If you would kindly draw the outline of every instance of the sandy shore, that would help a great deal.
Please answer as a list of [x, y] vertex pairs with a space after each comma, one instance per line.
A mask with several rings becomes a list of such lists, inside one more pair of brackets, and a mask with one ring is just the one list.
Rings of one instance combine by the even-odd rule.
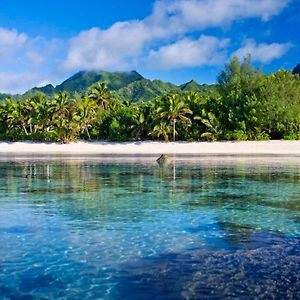
[[218, 155], [300, 155], [300, 141], [271, 141], [255, 142], [251, 141], [247, 142], [220, 142], [208, 143], [204, 142], [192, 143], [178, 142], [174, 143], [154, 142], [145, 142], [121, 143], [95, 142], [90, 143], [82, 142], [67, 144], [20, 142], [12, 143], [8, 143], [4, 142], [0, 143], [0, 155], [11, 155], [26, 154], [35, 155], [65, 154], [75, 155], [116, 154], [123, 155], [172, 154]]

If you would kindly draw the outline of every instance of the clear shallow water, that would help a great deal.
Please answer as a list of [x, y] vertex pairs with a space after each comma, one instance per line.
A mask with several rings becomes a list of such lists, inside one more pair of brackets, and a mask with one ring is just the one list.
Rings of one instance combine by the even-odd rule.
[[0, 298], [9, 299], [198, 299], [238, 298], [300, 299], [300, 162], [278, 164], [262, 160], [257, 165], [250, 161], [220, 161], [207, 158], [194, 163], [177, 161], [175, 165], [160, 167], [156, 164], [117, 160], [109, 160], [21, 161], [0, 162]]

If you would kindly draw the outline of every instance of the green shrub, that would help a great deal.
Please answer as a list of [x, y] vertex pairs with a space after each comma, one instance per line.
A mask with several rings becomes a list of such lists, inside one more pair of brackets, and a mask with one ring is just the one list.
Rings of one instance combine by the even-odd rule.
[[288, 133], [283, 136], [283, 140], [299, 140], [300, 138], [299, 133], [295, 132], [292, 132]]
[[254, 140], [259, 141], [267, 141], [271, 140], [271, 138], [269, 134], [264, 132], [259, 132], [261, 133], [256, 133], [254, 136]]
[[237, 130], [233, 131], [230, 131], [226, 132], [224, 137], [225, 137], [226, 140], [233, 140], [240, 141], [244, 141], [248, 140], [248, 135], [242, 130]]

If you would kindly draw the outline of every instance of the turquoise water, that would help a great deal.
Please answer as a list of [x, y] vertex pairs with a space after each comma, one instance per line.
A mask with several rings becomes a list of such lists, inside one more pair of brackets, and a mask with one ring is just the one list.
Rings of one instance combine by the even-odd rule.
[[149, 160], [76, 159], [72, 160], [13, 160], [0, 162], [0, 299], [214, 299], [235, 298], [300, 299], [300, 161], [283, 163], [261, 159], [259, 164], [252, 160], [234, 160], [208, 159], [177, 161], [173, 164], [160, 167]]

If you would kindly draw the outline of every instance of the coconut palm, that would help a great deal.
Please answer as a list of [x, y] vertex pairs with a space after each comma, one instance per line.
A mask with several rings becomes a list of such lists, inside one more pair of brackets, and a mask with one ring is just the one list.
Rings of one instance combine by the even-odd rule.
[[41, 94], [39, 94], [34, 98], [32, 99], [31, 104], [33, 108], [34, 112], [33, 118], [33, 122], [35, 125], [35, 131], [39, 130], [43, 132], [44, 130], [48, 131], [50, 126], [51, 114], [51, 102], [45, 98], [45, 96]]
[[89, 140], [91, 140], [89, 130], [92, 126], [92, 123], [95, 122], [96, 118], [96, 110], [97, 106], [95, 102], [88, 97], [84, 97], [77, 103], [76, 114], [75, 118], [80, 124], [81, 129], [85, 131], [87, 135]]
[[16, 125], [12, 120], [8, 117], [10, 113], [14, 110], [14, 106], [15, 102], [11, 99], [6, 99], [5, 101], [1, 102], [0, 108], [1, 120], [4, 127], [7, 127], [4, 129], [8, 130], [12, 128]]
[[54, 99], [51, 104], [51, 111], [55, 114], [62, 116], [65, 114], [67, 114], [70, 108], [71, 101], [67, 93], [65, 92], [59, 92], [54, 98]]
[[193, 113], [189, 108], [180, 95], [176, 94], [172, 94], [174, 95], [169, 95], [162, 98], [161, 101], [160, 105], [158, 107], [156, 112], [157, 112], [159, 117], [166, 122], [170, 122], [171, 120], [173, 127], [173, 141], [175, 141], [177, 132], [176, 131], [176, 123], [179, 121], [186, 123], [190, 121], [190, 119], [187, 115], [192, 115]]
[[17, 129], [21, 129], [24, 131], [25, 135], [28, 135], [28, 131], [26, 127], [28, 120], [28, 116], [26, 113], [26, 107], [23, 102], [16, 102], [10, 99], [9, 99], [3, 104], [2, 108], [5, 110], [6, 120], [8, 128], [13, 129], [11, 128]]
[[59, 127], [64, 127], [69, 117], [70, 111], [72, 109], [72, 105], [71, 101], [68, 96], [66, 92], [60, 92], [59, 94], [55, 96], [53, 101], [52, 101], [50, 106], [50, 110], [52, 114], [52, 119], [54, 124]]
[[107, 86], [104, 82], [100, 82], [102, 83], [97, 83], [96, 85], [92, 87], [88, 94], [88, 98], [89, 98], [95, 102], [98, 106], [104, 109], [106, 109], [110, 107], [111, 102], [112, 98], [113, 98], [111, 93]]
[[50, 108], [52, 115], [52, 124], [53, 128], [52, 130], [58, 141], [60, 141], [64, 143], [76, 138], [78, 134], [79, 130], [78, 121], [76, 118], [75, 110], [76, 110], [75, 102], [69, 98], [65, 92], [60, 92], [54, 99], [51, 103]]
[[150, 133], [150, 135], [158, 138], [163, 137], [166, 142], [170, 141], [169, 140], [169, 136], [172, 132], [172, 125], [170, 125], [170, 123], [162, 121], [162, 122], [158, 123], [160, 124], [155, 125], [153, 129]]
[[212, 141], [216, 141], [218, 138], [222, 133], [222, 131], [220, 127], [220, 123], [216, 116], [211, 112], [205, 112], [207, 111], [203, 109], [202, 112], [202, 116], [197, 116], [196, 115], [195, 120], [200, 120], [202, 124], [206, 127], [206, 131], [203, 133], [201, 135], [202, 138]]

